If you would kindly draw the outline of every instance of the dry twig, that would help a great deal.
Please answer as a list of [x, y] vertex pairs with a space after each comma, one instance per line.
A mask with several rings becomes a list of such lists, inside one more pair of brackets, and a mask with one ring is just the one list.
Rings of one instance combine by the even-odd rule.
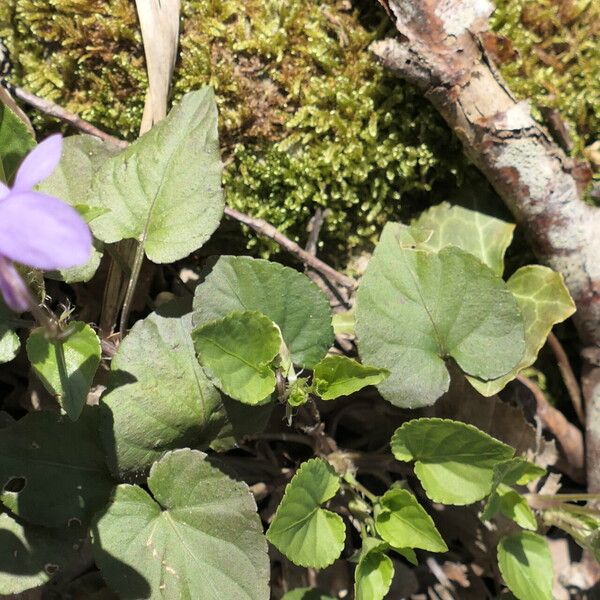
[[585, 415], [580, 388], [567, 355], [558, 338], [550, 331], [547, 341], [554, 354], [566, 388], [571, 400], [574, 409], [581, 424], [585, 426]]
[[573, 479], [580, 482], [585, 480], [584, 469], [584, 445], [583, 434], [576, 426], [569, 422], [561, 412], [549, 404], [543, 392], [531, 379], [520, 374], [516, 377], [522, 384], [528, 388], [535, 398], [537, 408], [536, 412], [543, 424], [554, 436], [560, 444], [565, 458], [570, 468], [568, 475]]
[[92, 135], [121, 148], [126, 148], [127, 142], [119, 139], [99, 129], [75, 114], [65, 109], [53, 102], [39, 97], [17, 86], [11, 86], [11, 90], [17, 98], [36, 109], [45, 114], [58, 119], [85, 133]]
[[260, 235], [263, 235], [274, 241], [305, 264], [318, 271], [330, 279], [347, 288], [352, 289], [356, 287], [356, 281], [353, 279], [337, 271], [319, 259], [315, 257], [280, 232], [272, 225], [262, 219], [255, 218], [240, 212], [230, 207], [225, 207], [225, 214], [230, 217], [248, 226]]

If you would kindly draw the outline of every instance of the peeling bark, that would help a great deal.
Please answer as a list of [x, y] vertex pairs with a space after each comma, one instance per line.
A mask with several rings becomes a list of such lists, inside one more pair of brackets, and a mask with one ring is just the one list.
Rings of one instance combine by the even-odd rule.
[[577, 306], [575, 321], [582, 342], [585, 367], [582, 381], [587, 407], [586, 432], [587, 477], [589, 490], [600, 492], [600, 211], [582, 202], [582, 190], [591, 178], [586, 166], [567, 157], [546, 131], [532, 118], [528, 103], [514, 98], [486, 53], [481, 37], [487, 30], [493, 7], [487, 0], [389, 0], [386, 8], [400, 35], [398, 39], [389, 39], [374, 43], [371, 48], [382, 64], [418, 87], [437, 109], [462, 142], [467, 155], [489, 180], [524, 230], [539, 260], [562, 274]]

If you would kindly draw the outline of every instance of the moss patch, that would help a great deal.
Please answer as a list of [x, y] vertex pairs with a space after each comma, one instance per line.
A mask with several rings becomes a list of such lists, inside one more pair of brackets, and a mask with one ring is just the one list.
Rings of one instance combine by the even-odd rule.
[[[372, 60], [367, 45], [384, 30], [388, 19], [368, 2], [369, 15], [352, 8], [348, 0], [183, 0], [181, 51], [174, 79], [175, 96], [208, 83], [217, 90], [228, 204], [270, 221], [295, 240], [303, 241], [307, 223], [318, 205], [331, 209], [321, 239], [332, 253], [368, 247], [387, 219], [396, 217], [406, 207], [441, 201], [456, 193], [469, 169], [458, 144], [432, 107], [411, 87], [384, 73]], [[131, 139], [135, 137], [141, 120], [146, 82], [143, 54], [134, 3], [130, 0], [3, 0], [0, 4], [0, 36], [7, 42], [14, 68], [11, 80], [76, 112], [101, 127]], [[494, 28], [513, 39], [519, 56], [501, 67], [518, 95], [531, 97], [538, 105], [558, 107], [573, 126], [579, 151], [592, 140], [599, 120], [598, 61], [590, 35], [597, 26], [591, 2], [547, 0], [500, 0]], [[575, 7], [572, 12], [557, 12], [556, 4]], [[48, 121], [38, 114], [35, 125], [48, 128]]]

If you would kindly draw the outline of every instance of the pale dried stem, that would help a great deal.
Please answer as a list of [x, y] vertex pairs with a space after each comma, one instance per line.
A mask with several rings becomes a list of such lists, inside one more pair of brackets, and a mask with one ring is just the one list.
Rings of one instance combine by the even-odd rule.
[[541, 389], [530, 379], [519, 373], [516, 378], [530, 390], [536, 402], [536, 413], [546, 429], [552, 433], [560, 445], [565, 458], [570, 468], [568, 474], [573, 479], [581, 482], [584, 478], [584, 447], [583, 434], [576, 426], [569, 422], [563, 414], [549, 403]]
[[554, 354], [566, 388], [572, 403], [574, 409], [581, 424], [585, 426], [585, 415], [580, 388], [576, 377], [573, 371], [567, 355], [562, 345], [556, 336], [551, 332], [547, 339], [548, 344]]

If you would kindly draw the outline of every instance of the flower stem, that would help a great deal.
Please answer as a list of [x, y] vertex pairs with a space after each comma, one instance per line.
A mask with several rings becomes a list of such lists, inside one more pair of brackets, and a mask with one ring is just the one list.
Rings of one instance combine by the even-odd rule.
[[351, 486], [358, 491], [367, 498], [374, 504], [378, 499], [376, 495], [371, 492], [364, 486], [359, 482], [356, 479], [352, 474], [348, 472], [342, 478]]
[[127, 330], [127, 326], [132, 304], [144, 257], [144, 248], [143, 243], [139, 242], [138, 243], [136, 250], [126, 293], [122, 308], [119, 329], [121, 337], [125, 335]]

